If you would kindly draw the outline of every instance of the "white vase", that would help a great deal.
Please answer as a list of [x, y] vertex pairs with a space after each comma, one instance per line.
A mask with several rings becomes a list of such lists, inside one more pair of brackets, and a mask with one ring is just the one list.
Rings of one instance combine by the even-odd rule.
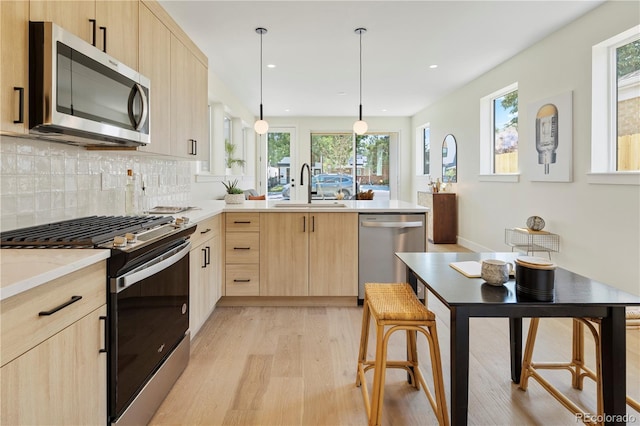
[[245, 198], [245, 194], [226, 194], [224, 198], [226, 204], [240, 204], [244, 203]]

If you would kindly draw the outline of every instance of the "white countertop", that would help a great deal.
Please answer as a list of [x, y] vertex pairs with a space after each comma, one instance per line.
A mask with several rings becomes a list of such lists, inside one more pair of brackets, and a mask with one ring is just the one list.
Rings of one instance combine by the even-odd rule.
[[[0, 301], [105, 259], [110, 256], [110, 250], [90, 249], [0, 249]], [[227, 204], [222, 200], [201, 200], [193, 204], [194, 209], [171, 215], [175, 217], [187, 217], [192, 222], [198, 222], [224, 212], [344, 212], [369, 213], [428, 213], [428, 208], [403, 201], [349, 200], [316, 200], [310, 205], [294, 201], [278, 200], [247, 200], [241, 204]], [[336, 203], [344, 204], [344, 207], [325, 207]]]
[[[300, 202], [284, 200], [246, 200], [241, 204], [227, 204], [222, 200], [204, 200], [193, 203], [195, 209], [172, 215], [176, 217], [187, 217], [193, 222], [197, 222], [224, 212], [299, 212], [303, 211], [314, 212], [345, 212], [368, 213], [423, 213], [428, 212], [429, 208], [404, 201], [392, 200], [381, 201], [371, 200], [316, 200], [309, 205]], [[325, 207], [329, 205], [335, 205], [336, 203], [344, 205], [344, 207]]]
[[91, 249], [0, 249], [0, 301], [43, 284], [108, 258], [111, 250]]

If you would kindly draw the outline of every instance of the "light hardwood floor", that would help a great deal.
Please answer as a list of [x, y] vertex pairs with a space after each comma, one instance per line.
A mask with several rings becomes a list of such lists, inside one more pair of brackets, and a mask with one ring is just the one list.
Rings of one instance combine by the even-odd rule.
[[[362, 307], [218, 307], [192, 342], [190, 363], [151, 421], [153, 425], [365, 425], [367, 421], [360, 389], [354, 386], [361, 324]], [[469, 425], [571, 425], [580, 423], [535, 381], [530, 381], [528, 392], [523, 392], [510, 381], [508, 324], [506, 319], [470, 319], [470, 374]], [[435, 418], [423, 393], [406, 384], [406, 374], [400, 370], [387, 370], [382, 425], [419, 425], [436, 424]], [[571, 348], [571, 319], [542, 319], [533, 360], [542, 361], [569, 360]], [[587, 379], [583, 391], [572, 390], [569, 372], [544, 370], [545, 377], [587, 410], [595, 410], [595, 385]], [[627, 381], [629, 394], [640, 400], [640, 329], [627, 330]], [[428, 306], [437, 316], [446, 390], [449, 395], [449, 311], [432, 296]], [[405, 350], [404, 334], [397, 333], [390, 341], [389, 356], [401, 359]], [[426, 343], [418, 338], [423, 372], [428, 382], [431, 376]], [[593, 344], [588, 336], [585, 343], [587, 362], [593, 366]], [[640, 413], [628, 408], [628, 414], [640, 424]], [[368, 357], [373, 358], [374, 344], [371, 340]], [[368, 372], [368, 382], [372, 383], [372, 372]], [[529, 324], [524, 320], [525, 334]]]

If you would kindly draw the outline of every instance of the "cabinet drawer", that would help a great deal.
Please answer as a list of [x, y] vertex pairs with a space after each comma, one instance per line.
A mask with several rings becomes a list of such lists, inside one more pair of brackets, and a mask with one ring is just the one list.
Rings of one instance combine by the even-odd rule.
[[208, 239], [220, 233], [221, 216], [218, 215], [211, 218], [198, 222], [195, 232], [190, 237], [192, 248], [196, 247]]
[[[4, 365], [80, 319], [106, 303], [106, 262], [102, 261], [27, 291], [4, 300], [0, 303], [2, 344], [0, 351], [0, 365]], [[52, 310], [70, 301], [73, 296], [82, 296], [79, 300], [49, 315], [40, 315], [39, 313]]]
[[234, 232], [238, 231], [243, 232], [258, 232], [260, 227], [259, 213], [230, 213], [226, 212], [226, 232]]
[[225, 255], [227, 264], [250, 263], [259, 263], [259, 233], [251, 233], [235, 232], [226, 234], [226, 246]]
[[226, 266], [226, 296], [259, 296], [259, 264], [234, 264]]

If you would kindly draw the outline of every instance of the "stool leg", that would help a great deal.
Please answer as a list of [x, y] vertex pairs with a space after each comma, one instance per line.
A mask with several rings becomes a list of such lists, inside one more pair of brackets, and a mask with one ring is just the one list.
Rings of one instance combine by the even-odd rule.
[[522, 369], [519, 387], [523, 390], [526, 391], [528, 385], [529, 371], [531, 367], [532, 357], [533, 352], [539, 323], [539, 318], [535, 317], [531, 318], [525, 348], [524, 355], [523, 353]]
[[362, 321], [361, 338], [359, 352], [357, 369], [356, 374], [356, 385], [358, 388], [361, 384], [361, 378], [359, 373], [363, 363], [366, 361], [367, 350], [368, 346], [368, 341], [370, 321], [370, 313], [368, 303], [365, 297], [363, 305], [363, 314]]
[[377, 426], [381, 424], [382, 412], [382, 405], [384, 394], [384, 388], [386, 364], [386, 343], [384, 333], [384, 325], [376, 323], [376, 351], [374, 371], [374, 378], [372, 388], [372, 395], [371, 408], [369, 420], [369, 426]]
[[420, 385], [419, 381], [415, 377], [415, 369], [418, 368], [417, 340], [416, 335], [416, 331], [410, 330], [406, 330], [407, 340], [407, 361], [411, 364], [408, 368], [412, 371], [409, 375], [409, 383], [413, 386], [418, 390], [420, 389]]
[[584, 376], [582, 372], [584, 364], [584, 328], [583, 324], [580, 320], [573, 318], [573, 333], [572, 356], [572, 362], [575, 367], [575, 374], [573, 374], [572, 387], [581, 391], [583, 388]]

